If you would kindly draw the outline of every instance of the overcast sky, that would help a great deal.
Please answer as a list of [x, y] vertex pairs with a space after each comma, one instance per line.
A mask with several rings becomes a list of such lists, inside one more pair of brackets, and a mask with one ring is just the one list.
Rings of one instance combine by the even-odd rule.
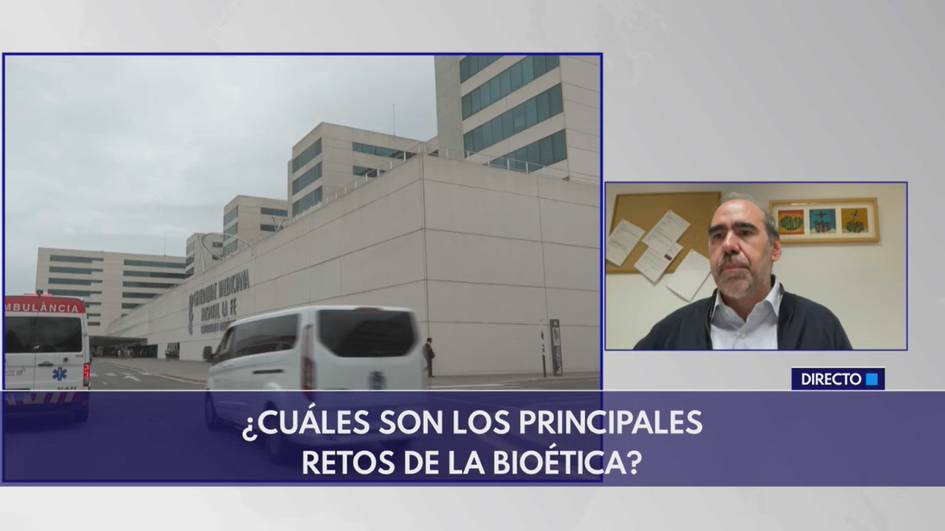
[[221, 232], [223, 206], [239, 193], [286, 199], [286, 165], [292, 146], [322, 120], [391, 134], [393, 122], [392, 105], [396, 105], [396, 134], [427, 141], [436, 134], [433, 57], [160, 56], [156, 57], [10, 56], [6, 57], [5, 294], [34, 291], [37, 247], [45, 247], [164, 254], [183, 256], [186, 238], [193, 232]]

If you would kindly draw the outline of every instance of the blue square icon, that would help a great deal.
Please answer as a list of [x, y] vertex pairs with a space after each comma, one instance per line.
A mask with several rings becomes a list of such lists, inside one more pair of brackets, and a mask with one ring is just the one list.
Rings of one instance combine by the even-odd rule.
[[869, 387], [878, 386], [878, 373], [865, 373], [865, 385]]

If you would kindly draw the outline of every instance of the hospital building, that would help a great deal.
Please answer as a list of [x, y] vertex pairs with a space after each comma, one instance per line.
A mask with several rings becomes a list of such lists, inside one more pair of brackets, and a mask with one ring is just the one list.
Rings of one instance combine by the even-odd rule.
[[[205, 346], [216, 347], [228, 323], [246, 316], [308, 304], [382, 305], [413, 308], [422, 337], [434, 337], [439, 374], [472, 374], [542, 372], [541, 334], [554, 325], [565, 371], [599, 371], [600, 348], [600, 292], [601, 66], [599, 55], [479, 56], [435, 56], [437, 135], [428, 139], [405, 138], [323, 122], [286, 149], [286, 197], [269, 201], [238, 195], [224, 210], [222, 233], [220, 259], [208, 258], [186, 278], [173, 279], [175, 285], [108, 320], [100, 334], [155, 345], [161, 354], [170, 343], [179, 343], [180, 359], [200, 360]], [[151, 267], [142, 270], [164, 272], [167, 268]]]

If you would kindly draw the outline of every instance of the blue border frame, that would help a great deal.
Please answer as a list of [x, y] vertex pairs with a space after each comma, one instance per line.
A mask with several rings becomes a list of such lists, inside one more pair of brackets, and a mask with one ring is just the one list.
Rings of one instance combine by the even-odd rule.
[[[7, 78], [6, 57], [68, 56], [81, 57], [116, 56], [147, 56], [166, 57], [181, 56], [288, 57], [292, 56], [335, 57], [382, 57], [409, 56], [424, 57], [482, 55], [529, 55], [536, 56], [555, 55], [599, 58], [599, 135], [600, 141], [599, 164], [599, 205], [600, 219], [603, 220], [604, 176], [603, 122], [604, 96], [604, 52], [553, 52], [538, 52], [369, 52], [328, 52], [324, 53], [304, 52], [5, 52], [1, 53], [3, 80], [0, 90], [0, 126], [3, 132], [3, 140], [0, 149], [0, 198], [6, 211], [5, 193], [6, 145], [5, 87]], [[455, 481], [379, 482], [350, 482], [336, 481], [314, 482], [273, 482], [269, 481], [251, 482], [203, 481], [182, 482], [176, 481], [104, 482], [29, 482], [15, 483], [7, 482], [0, 476], [0, 486], [46, 486], [50, 485], [101, 486], [129, 485], [136, 486], [175, 486], [184, 485], [229, 486], [249, 485], [256, 486], [325, 486], [329, 485], [381, 487], [395, 485], [404, 485], [424, 487], [443, 485], [495, 485], [524, 487], [550, 485], [596, 485], [604, 481], [578, 482], [569, 480], [555, 481], [523, 481], [459, 480]], [[602, 275], [599, 285], [600, 314], [599, 335], [598, 393], [603, 404], [603, 380], [604, 332], [603, 293], [604, 279]], [[0, 282], [5, 294], [5, 261], [4, 257]], [[0, 220], [3, 226], [0, 241], [5, 252], [5, 220]], [[0, 394], [5, 388], [5, 374], [0, 374]], [[5, 452], [0, 457], [0, 475], [5, 467]], [[599, 241], [603, 243], [602, 221], [599, 225]], [[2, 426], [0, 426], [0, 453], [3, 452]], [[0, 314], [0, 322], [4, 316]]]
[[[905, 262], [906, 278], [905, 301], [905, 316], [906, 322], [905, 333], [905, 348], [891, 349], [877, 349], [855, 348], [851, 351], [868, 352], [903, 352], [909, 350], [909, 216], [909, 181], [887, 181], [883, 180], [869, 181], [853, 181], [830, 180], [816, 181], [811, 180], [777, 181], [719, 180], [691, 181], [607, 181], [602, 187], [602, 191], [608, 185], [661, 184], [697, 184], [702, 185], [725, 184], [868, 184], [905, 185], [906, 230], [905, 245]], [[606, 302], [606, 279], [605, 246], [602, 238], [600, 258], [602, 280], [601, 289], [603, 306]], [[676, 352], [771, 352], [763, 349], [721, 349], [717, 350], [690, 351], [682, 350]], [[603, 349], [614, 352], [661, 352], [653, 350], [643, 350], [637, 351], [631, 348], [608, 348]], [[601, 234], [606, 233], [604, 214], [605, 205], [601, 207]], [[602, 309], [602, 333], [606, 338], [606, 317]], [[849, 352], [847, 351], [825, 350], [822, 352]], [[804, 352], [802, 351], [780, 351], [784, 352]]]

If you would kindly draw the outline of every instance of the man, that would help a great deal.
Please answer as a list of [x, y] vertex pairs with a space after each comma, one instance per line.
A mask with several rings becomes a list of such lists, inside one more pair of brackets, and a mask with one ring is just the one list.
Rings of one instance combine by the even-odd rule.
[[780, 258], [782, 250], [776, 223], [772, 217], [750, 199], [736, 196], [723, 202], [714, 213], [708, 232], [711, 272], [718, 288], [711, 297], [696, 301], [677, 310], [661, 321], [634, 348], [638, 350], [777, 349], [784, 350], [848, 350], [852, 347], [837, 317], [824, 306], [786, 291], [777, 278], [772, 274], [773, 264]]
[[432, 338], [428, 337], [425, 345], [424, 346], [424, 357], [427, 363], [427, 369], [428, 377], [433, 377], [433, 370], [432, 365], [435, 354], [432, 347]]

